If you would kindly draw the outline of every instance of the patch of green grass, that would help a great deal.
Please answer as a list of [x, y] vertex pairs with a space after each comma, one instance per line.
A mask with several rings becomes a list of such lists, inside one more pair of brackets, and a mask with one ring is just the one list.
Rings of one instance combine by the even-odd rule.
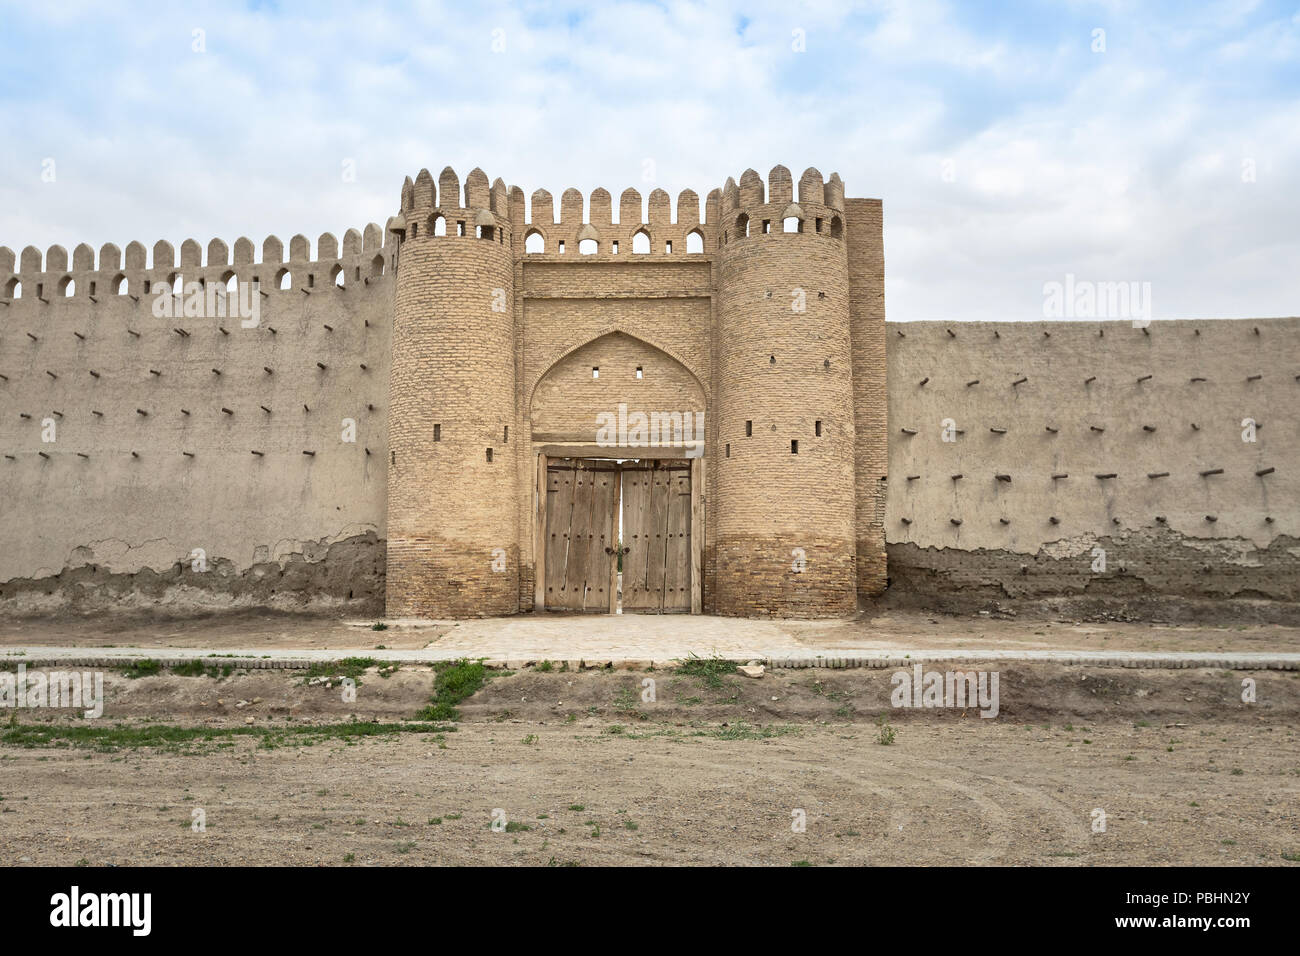
[[365, 670], [371, 667], [380, 666], [380, 662], [373, 658], [367, 657], [349, 657], [336, 661], [315, 663], [306, 671], [302, 682], [306, 683], [315, 678], [322, 677], [332, 678], [345, 677], [353, 679], [360, 686], [360, 679]]
[[384, 631], [388, 629], [388, 625], [381, 621], [375, 621], [371, 626], [371, 631]]
[[123, 671], [123, 676], [133, 679], [149, 676], [155, 676], [159, 674], [161, 667], [160, 661], [153, 659], [145, 659], [133, 662]]
[[639, 708], [639, 698], [635, 690], [629, 686], [625, 686], [617, 694], [614, 701], [614, 711], [618, 713], [633, 714], [641, 716]]
[[207, 677], [219, 680], [230, 676], [233, 672], [235, 667], [231, 664], [217, 665], [207, 665], [201, 660], [195, 659], [178, 664], [170, 669], [173, 674], [184, 677]]
[[755, 727], [742, 721], [709, 730], [696, 731], [692, 736], [701, 737], [708, 737], [724, 740], [750, 740], [769, 739], [799, 732], [797, 727], [785, 725], [772, 725], [764, 727]]
[[536, 665], [535, 669], [540, 672], [550, 672], [555, 668], [552, 662], [548, 660], [543, 660]]
[[579, 804], [572, 804], [568, 806], [568, 810], [576, 812], [580, 812], [585, 810], [585, 805]]
[[528, 734], [523, 738], [522, 743], [526, 745], [535, 745], [538, 741], [538, 735], [534, 734]]
[[723, 685], [723, 676], [736, 673], [737, 666], [734, 661], [727, 660], [715, 655], [709, 658], [701, 658], [692, 653], [684, 660], [677, 660], [677, 669], [678, 673], [697, 678], [709, 689], [720, 689]]
[[347, 853], [343, 858], [343, 863], [351, 863], [355, 861], [355, 853]]
[[802, 860], [793, 861], [791, 864], [792, 867], [810, 867], [814, 865], [809, 861], [804, 859]]
[[455, 705], [470, 697], [485, 685], [490, 676], [481, 659], [472, 662], [463, 658], [458, 660], [435, 663], [434, 693], [430, 705], [421, 710], [416, 719], [436, 721], [457, 721], [460, 715]]
[[1288, 862], [1300, 862], [1300, 852], [1296, 853], [1289, 853], [1286, 851], [1281, 851], [1281, 857]]
[[255, 738], [264, 747], [271, 748], [290, 744], [307, 745], [326, 740], [341, 740], [349, 743], [360, 738], [388, 736], [403, 733], [425, 733], [442, 734], [456, 729], [425, 723], [382, 723], [352, 721], [343, 723], [278, 727], [247, 725], [228, 727], [186, 727], [158, 724], [130, 727], [119, 724], [112, 726], [11, 724], [0, 736], [0, 744], [24, 748], [86, 749], [107, 752], [145, 747], [157, 747], [187, 755], [195, 755], [200, 752], [191, 748], [239, 737]]
[[624, 733], [626, 729], [624, 725], [614, 724], [616, 725], [611, 725], [605, 728], [603, 732], [607, 734], [616, 735], [620, 735]]

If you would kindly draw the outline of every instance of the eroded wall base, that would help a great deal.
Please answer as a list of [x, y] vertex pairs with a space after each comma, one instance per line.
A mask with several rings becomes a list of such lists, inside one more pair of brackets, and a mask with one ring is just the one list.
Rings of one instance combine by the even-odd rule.
[[[890, 583], [887, 599], [890, 604], [928, 608], [951, 613], [1008, 612], [1026, 608], [1074, 619], [1141, 620], [1213, 624], [1241, 622], [1300, 623], [1300, 539], [1280, 535], [1265, 549], [1246, 540], [1189, 538], [1168, 529], [1144, 529], [1108, 537], [1072, 539], [1047, 545], [1032, 555], [986, 549], [970, 551], [921, 547], [908, 543], [888, 544]], [[1094, 571], [1099, 549], [1105, 550], [1105, 571]]]
[[259, 560], [241, 572], [231, 559], [207, 556], [205, 570], [196, 570], [191, 561], [179, 561], [164, 570], [146, 568], [129, 573], [115, 572], [94, 561], [94, 555], [82, 547], [73, 554], [78, 563], [50, 576], [13, 579], [0, 584], [0, 613], [15, 615], [149, 609], [178, 614], [204, 613], [216, 610], [259, 608], [317, 613], [324, 611], [363, 615], [379, 614], [383, 612], [386, 560], [384, 543], [374, 531], [334, 541], [301, 542], [293, 551], [275, 559]]

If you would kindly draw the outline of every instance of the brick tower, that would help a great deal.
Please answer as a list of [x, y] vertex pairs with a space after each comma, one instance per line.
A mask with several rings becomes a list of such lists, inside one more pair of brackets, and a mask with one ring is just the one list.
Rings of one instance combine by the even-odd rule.
[[754, 170], [745, 171], [738, 187], [730, 178], [723, 191], [720, 223], [722, 238], [715, 265], [717, 366], [716, 611], [734, 615], [820, 616], [850, 613], [855, 609], [855, 456], [848, 260], [846, 251], [843, 189], [837, 175], [825, 184], [815, 168], [802, 174], [796, 203], [790, 171], [779, 165], [770, 172], [768, 189]]
[[487, 177], [477, 168], [466, 179], [463, 202], [456, 173], [447, 167], [436, 185], [427, 169], [403, 185], [400, 216], [391, 226], [401, 242], [398, 258], [389, 398], [387, 537], [387, 612], [388, 616], [455, 617], [511, 614], [518, 610], [517, 448], [522, 438], [514, 428], [515, 369], [513, 265], [507, 190], [500, 180], [489, 189]]

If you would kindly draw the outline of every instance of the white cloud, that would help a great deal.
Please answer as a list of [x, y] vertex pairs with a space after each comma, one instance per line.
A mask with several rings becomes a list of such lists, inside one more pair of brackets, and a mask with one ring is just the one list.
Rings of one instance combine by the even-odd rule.
[[[378, 10], [343, 4], [305, 11], [157, 8], [129, 23], [91, 4], [71, 15], [14, 7], [0, 49], [7, 65], [0, 92], [9, 137], [0, 149], [0, 243], [10, 246], [168, 240], [307, 235], [383, 221], [396, 210], [402, 178], [451, 164], [463, 178], [475, 165], [525, 191], [608, 188], [616, 202], [623, 189], [708, 192], [747, 168], [840, 171], [848, 193], [885, 199], [887, 309], [891, 318], [991, 319], [1039, 317], [1043, 282], [1069, 272], [1101, 279], [1150, 279], [1159, 316], [1295, 314], [1299, 296], [1300, 114], [1292, 84], [1300, 16], [1267, 3], [1144, 11], [1124, 3], [1031, 7], [1032, 18], [990, 10], [980, 23], [965, 6], [940, 3], [697, 4], [670, 2], [562, 8], [429, 4]], [[1108, 53], [1089, 53], [1090, 29], [1107, 28]], [[41, 160], [58, 161], [58, 182], [40, 182]], [[189, 50], [194, 26], [206, 29], [207, 53]], [[808, 53], [790, 49], [795, 28], [807, 31]], [[354, 158], [358, 181], [343, 183], [339, 165]], [[1242, 160], [1253, 160], [1258, 181], [1241, 182]], [[640, 179], [646, 158], [655, 163], [656, 182]], [[494, 29], [503, 30], [505, 52], [491, 52]], [[946, 160], [956, 171], [954, 183], [940, 177]]]

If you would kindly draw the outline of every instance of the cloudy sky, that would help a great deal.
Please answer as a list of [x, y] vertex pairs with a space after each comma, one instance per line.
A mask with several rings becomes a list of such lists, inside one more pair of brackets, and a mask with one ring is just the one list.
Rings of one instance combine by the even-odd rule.
[[1065, 278], [1150, 281], [1156, 318], [1300, 315], [1300, 2], [890, 2], [410, 4], [300, 3], [116, 5], [53, 0], [0, 6], [0, 244], [8, 247], [197, 240], [318, 234], [383, 221], [397, 210], [402, 177], [451, 165], [463, 176], [476, 165], [526, 192], [633, 188], [707, 191], [747, 168], [839, 171], [848, 195], [884, 199], [888, 315], [892, 320], [1035, 319], [1043, 315], [1043, 283]]

